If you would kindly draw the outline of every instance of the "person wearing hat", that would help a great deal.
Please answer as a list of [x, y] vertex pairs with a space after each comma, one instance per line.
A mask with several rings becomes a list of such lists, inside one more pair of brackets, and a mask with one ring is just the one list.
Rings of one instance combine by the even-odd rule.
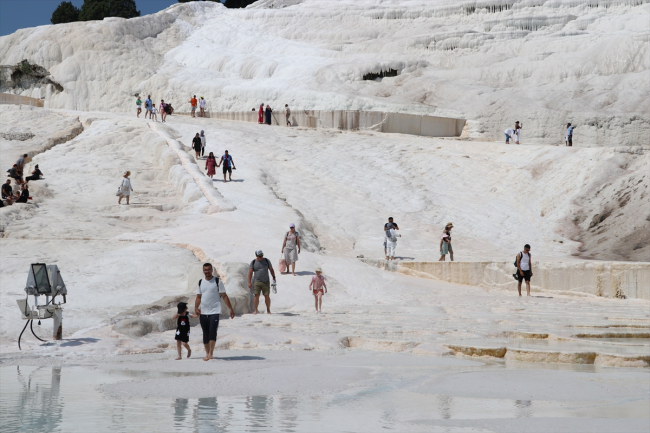
[[270, 289], [269, 272], [272, 274], [274, 284], [276, 281], [276, 277], [270, 260], [266, 259], [262, 250], [258, 250], [255, 252], [256, 258], [249, 264], [249, 270], [247, 279], [249, 288], [252, 292], [253, 297], [253, 314], [258, 314], [258, 307], [260, 294], [264, 295], [266, 307], [267, 307], [267, 314], [271, 314], [270, 305], [271, 305], [270, 294]]
[[207, 361], [213, 359], [213, 354], [216, 342], [220, 315], [222, 311], [221, 303], [222, 299], [230, 310], [230, 318], [234, 319], [235, 315], [234, 310], [226, 293], [225, 287], [219, 276], [213, 275], [213, 268], [211, 263], [204, 263], [202, 271], [205, 277], [199, 280], [196, 294], [195, 307], [195, 314], [199, 317], [200, 323], [203, 333], [203, 341], [206, 355], [202, 360]]
[[440, 245], [440, 252], [441, 256], [439, 261], [445, 261], [446, 256], [449, 252], [451, 262], [453, 260], [453, 250], [451, 244], [451, 229], [453, 228], [453, 224], [451, 222], [446, 225], [441, 238]]
[[176, 360], [182, 360], [182, 347], [184, 346], [187, 351], [187, 358], [190, 358], [191, 354], [191, 350], [189, 345], [190, 325], [190, 317], [196, 318], [196, 315], [190, 315], [188, 311], [187, 303], [183, 302], [179, 302], [177, 305], [177, 314], [173, 315], [173, 320], [177, 320], [177, 326], [175, 336], [177, 347], [178, 356]]
[[315, 270], [316, 275], [312, 279], [310, 283], [309, 288], [312, 292], [315, 298], [315, 305], [316, 313], [320, 313], [322, 305], [322, 298], [323, 294], [327, 292], [327, 288], [325, 282], [324, 276], [322, 276], [322, 270], [319, 266]]
[[290, 230], [286, 233], [283, 244], [281, 252], [283, 255], [286, 262], [287, 268], [287, 274], [290, 264], [292, 267], [292, 272], [293, 276], [296, 276], [295, 271], [295, 264], [298, 259], [298, 255], [301, 248], [299, 238], [299, 233], [295, 229], [295, 224], [291, 223], [290, 226]]

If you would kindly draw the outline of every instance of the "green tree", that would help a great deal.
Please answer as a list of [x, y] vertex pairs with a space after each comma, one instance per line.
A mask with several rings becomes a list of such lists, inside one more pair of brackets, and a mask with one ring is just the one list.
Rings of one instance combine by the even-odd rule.
[[226, 0], [225, 5], [228, 8], [244, 8], [251, 4], [255, 2], [257, 0]]
[[101, 20], [107, 17], [114, 17], [131, 18], [140, 16], [140, 11], [137, 10], [135, 0], [84, 0], [84, 1], [79, 14], [79, 20], [83, 21], [96, 20]]
[[55, 10], [52, 15], [51, 20], [52, 24], [56, 24], [72, 22], [79, 21], [79, 8], [75, 7], [71, 2], [67, 1], [62, 1]]

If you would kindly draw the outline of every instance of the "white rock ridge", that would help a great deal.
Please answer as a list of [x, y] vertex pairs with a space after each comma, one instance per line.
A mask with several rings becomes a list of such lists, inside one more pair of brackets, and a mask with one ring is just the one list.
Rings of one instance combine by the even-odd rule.
[[[648, 68], [650, 60], [649, 0], [604, 0], [588, 2], [569, 0], [510, 0], [453, 2], [448, 0], [339, 1], [313, 0], [265, 0], [240, 10], [229, 10], [214, 2], [193, 2], [175, 5], [155, 14], [127, 20], [117, 18], [24, 29], [0, 39], [1, 63], [13, 66], [24, 59], [47, 68], [54, 80], [64, 87], [63, 93], [47, 87], [22, 91], [26, 96], [45, 97], [49, 107], [83, 110], [123, 111], [134, 109], [134, 94], [151, 94], [155, 100], [165, 99], [182, 111], [188, 110], [190, 95], [204, 95], [213, 111], [249, 110], [263, 102], [277, 108], [289, 104], [292, 109], [353, 109], [420, 113], [469, 119], [470, 136], [501, 140], [504, 130], [518, 120], [524, 123], [522, 142], [559, 144], [563, 139], [566, 122], [576, 125], [576, 144], [595, 146], [643, 145], [649, 143], [650, 133]], [[363, 75], [395, 69], [397, 76], [365, 81]]]

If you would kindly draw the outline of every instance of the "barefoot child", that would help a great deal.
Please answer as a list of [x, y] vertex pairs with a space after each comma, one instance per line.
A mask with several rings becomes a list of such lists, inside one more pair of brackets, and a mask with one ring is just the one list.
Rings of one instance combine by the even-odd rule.
[[324, 280], [324, 276], [322, 276], [322, 271], [320, 267], [315, 270], [316, 274], [311, 280], [309, 288], [312, 292], [315, 298], [315, 308], [317, 313], [321, 312], [322, 300], [323, 293], [327, 293], [327, 288]]
[[177, 326], [175, 338], [177, 345], [178, 356], [176, 360], [182, 360], [181, 346], [184, 346], [188, 350], [187, 358], [191, 357], [191, 350], [189, 345], [190, 323], [190, 317], [198, 317], [193, 315], [188, 314], [188, 308], [186, 302], [179, 302], [177, 306], [178, 310], [178, 313], [174, 315], [173, 319], [177, 321]]

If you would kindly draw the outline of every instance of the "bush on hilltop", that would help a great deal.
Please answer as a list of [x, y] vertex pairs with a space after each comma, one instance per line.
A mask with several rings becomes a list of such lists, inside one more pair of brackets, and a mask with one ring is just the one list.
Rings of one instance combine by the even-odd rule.
[[135, 0], [85, 0], [80, 10], [79, 17], [79, 21], [101, 20], [107, 17], [114, 17], [131, 18], [140, 16], [140, 11], [137, 10]]
[[67, 1], [62, 1], [59, 5], [54, 11], [52, 15], [51, 20], [52, 24], [56, 24], [74, 22], [79, 21], [79, 8], [75, 7], [71, 2]]

